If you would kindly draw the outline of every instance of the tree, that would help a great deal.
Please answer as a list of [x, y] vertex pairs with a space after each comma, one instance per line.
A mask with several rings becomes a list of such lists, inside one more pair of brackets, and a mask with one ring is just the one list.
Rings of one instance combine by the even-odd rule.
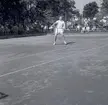
[[108, 0], [102, 0], [101, 9], [102, 14], [103, 12], [103, 15], [108, 15]]
[[31, 27], [35, 24], [39, 24], [36, 26], [41, 26], [48, 25], [52, 24], [56, 19], [57, 21], [58, 16], [62, 15], [63, 16], [65, 17], [65, 21], [70, 20], [74, 13], [75, 14], [78, 16], [80, 15], [79, 11], [77, 10], [75, 10], [75, 1], [73, 0], [0, 0], [0, 24], [5, 25], [7, 21], [7, 23], [11, 25], [9, 25], [10, 29], [14, 26], [19, 27], [19, 24], [21, 24], [26, 28], [28, 29], [29, 25]]
[[19, 21], [23, 19], [22, 15], [23, 5], [19, 2], [22, 0], [0, 0], [0, 13], [2, 17], [4, 22], [6, 22], [9, 18], [10, 20], [10, 18], [14, 20], [15, 24], [18, 20]]
[[98, 6], [96, 2], [91, 2], [87, 4], [84, 6], [83, 12], [83, 16], [86, 18], [93, 18], [98, 12], [99, 7]]
[[108, 0], [103, 0], [102, 3], [102, 9], [104, 9], [108, 10]]
[[71, 18], [73, 13], [74, 13], [74, 9], [76, 8], [75, 5], [75, 1], [71, 0], [61, 0], [63, 1], [59, 0], [60, 4], [59, 6], [60, 8], [59, 7], [60, 14], [63, 14], [65, 18], [66, 21]]
[[[66, 21], [70, 19], [71, 18], [73, 13], [76, 14], [78, 14], [78, 11], [74, 12], [75, 5], [75, 1], [71, 0], [37, 0], [37, 2], [33, 5], [36, 5], [28, 10], [29, 12], [29, 16], [31, 19], [32, 20], [38, 20], [42, 22], [42, 20], [45, 24], [46, 23], [54, 21], [54, 19], [60, 15], [63, 15], [64, 16]], [[29, 4], [31, 3], [27, 3], [25, 4]], [[34, 3], [33, 1], [32, 3]]]
[[[43, 22], [50, 20], [50, 18], [60, 16], [58, 15], [62, 15], [66, 18], [64, 19], [67, 20], [72, 17], [72, 14], [76, 12], [74, 12], [73, 8], [75, 8], [75, 1], [73, 0], [0, 0], [0, 19], [2, 16], [3, 20], [3, 21], [7, 21], [8, 19], [12, 19], [16, 25], [17, 22], [21, 22], [25, 20], [24, 19], [28, 18], [33, 22], [37, 20], [41, 21], [45, 21]], [[78, 14], [78, 10], [76, 13], [77, 14]]]

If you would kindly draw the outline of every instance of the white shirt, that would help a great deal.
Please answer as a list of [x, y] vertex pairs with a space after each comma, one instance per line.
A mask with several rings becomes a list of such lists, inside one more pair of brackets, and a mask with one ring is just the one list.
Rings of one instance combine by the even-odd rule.
[[104, 19], [102, 20], [104, 24], [105, 23], [108, 21]]
[[65, 29], [65, 22], [61, 20], [59, 20], [55, 22], [54, 25], [56, 25], [56, 28], [61, 29]]

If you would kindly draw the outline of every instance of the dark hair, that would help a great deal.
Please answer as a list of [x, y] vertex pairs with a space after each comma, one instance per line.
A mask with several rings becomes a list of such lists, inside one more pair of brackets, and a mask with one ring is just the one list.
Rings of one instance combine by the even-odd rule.
[[61, 16], [60, 14], [59, 18], [62, 17], [63, 18], [62, 14]]
[[63, 21], [63, 16], [59, 16], [60, 19], [61, 17]]

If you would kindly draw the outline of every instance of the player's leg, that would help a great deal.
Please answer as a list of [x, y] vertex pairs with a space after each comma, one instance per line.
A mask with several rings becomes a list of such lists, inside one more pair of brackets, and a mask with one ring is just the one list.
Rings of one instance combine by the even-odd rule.
[[85, 31], [85, 27], [82, 27], [81, 33], [84, 33]]
[[53, 45], [56, 45], [56, 42], [58, 33], [58, 29], [55, 29], [54, 36], [54, 41]]
[[62, 28], [60, 34], [62, 35], [65, 46], [67, 43], [65, 39], [64, 30]]
[[88, 25], [88, 34], [90, 31], [90, 27]]

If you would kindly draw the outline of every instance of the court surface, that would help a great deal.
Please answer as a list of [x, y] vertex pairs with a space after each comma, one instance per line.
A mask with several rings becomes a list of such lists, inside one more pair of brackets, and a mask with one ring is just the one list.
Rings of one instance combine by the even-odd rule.
[[108, 105], [108, 35], [103, 33], [97, 34], [94, 33], [90, 34], [85, 34], [84, 36], [81, 34], [71, 36], [67, 34], [66, 39], [68, 43], [67, 45], [63, 45], [61, 36], [58, 40], [56, 46], [53, 46], [53, 36], [51, 35], [34, 37], [24, 38], [17, 38], [4, 40], [0, 40], [0, 92], [4, 93], [8, 95], [8, 97], [0, 100], [0, 105]]

